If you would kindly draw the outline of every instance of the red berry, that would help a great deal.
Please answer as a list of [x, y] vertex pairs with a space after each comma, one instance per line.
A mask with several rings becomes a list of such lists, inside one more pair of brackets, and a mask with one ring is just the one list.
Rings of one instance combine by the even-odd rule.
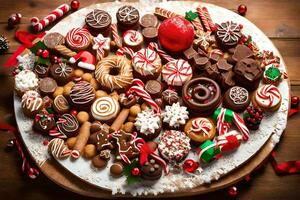
[[131, 170], [131, 174], [134, 176], [139, 176], [140, 174], [140, 169], [136, 167]]
[[71, 9], [74, 11], [78, 10], [80, 6], [80, 2], [77, 0], [73, 0], [71, 3]]
[[58, 57], [56, 56], [51, 56], [51, 62], [53, 63], [57, 63], [58, 59]]
[[250, 42], [248, 45], [248, 48], [252, 49], [252, 44]]
[[294, 108], [298, 108], [299, 106], [300, 101], [298, 96], [292, 96], [291, 99], [291, 107]]
[[191, 159], [186, 159], [188, 160], [185, 160], [182, 166], [185, 171], [185, 172], [189, 173], [193, 173], [199, 166], [199, 162], [195, 162], [195, 161]]
[[43, 50], [42, 54], [40, 55], [44, 58], [48, 58], [49, 56], [49, 51], [47, 50]]
[[249, 121], [250, 123], [251, 119], [250, 116], [249, 118], [248, 116], [247, 121]]
[[247, 42], [248, 40], [248, 39], [245, 35], [242, 40], [243, 42]]
[[231, 196], [236, 196], [238, 194], [237, 189], [237, 188], [233, 186], [228, 189], [228, 194]]
[[245, 15], [247, 11], [247, 9], [246, 5], [242, 4], [238, 6], [238, 13], [241, 15]]
[[38, 49], [36, 53], [37, 56], [41, 56], [43, 52], [43, 50], [42, 49]]
[[78, 112], [75, 110], [71, 110], [70, 113], [71, 115], [76, 116], [77, 116]]
[[251, 111], [251, 107], [249, 105], [247, 108], [248, 113], [249, 112]]
[[44, 146], [48, 145], [49, 141], [46, 139], [44, 140], [43, 141], [43, 145], [46, 145]]
[[241, 24], [239, 24], [239, 28], [242, 29], [243, 29], [243, 25]]

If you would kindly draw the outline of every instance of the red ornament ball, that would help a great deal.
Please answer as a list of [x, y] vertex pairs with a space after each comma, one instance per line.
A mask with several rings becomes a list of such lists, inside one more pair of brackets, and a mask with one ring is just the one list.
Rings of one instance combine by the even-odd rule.
[[49, 56], [49, 51], [47, 50], [43, 50], [42, 54], [40, 55], [44, 58], [48, 58]]
[[195, 162], [195, 161], [191, 159], [186, 159], [188, 160], [185, 160], [182, 166], [185, 171], [185, 172], [190, 173], [196, 172], [195, 171], [199, 166], [199, 162]]
[[70, 113], [71, 115], [76, 116], [77, 116], [78, 112], [75, 110], [71, 110]]
[[139, 176], [140, 174], [140, 169], [136, 167], [131, 170], [131, 174], [134, 176]]
[[22, 16], [20, 13], [15, 13], [11, 15], [8, 19], [8, 27], [11, 28], [12, 28], [16, 25], [20, 23]]
[[74, 11], [78, 10], [80, 6], [80, 2], [77, 0], [73, 0], [71, 3], [71, 9]]
[[42, 49], [38, 49], [36, 53], [37, 56], [41, 56], [43, 52], [43, 50]]
[[159, 27], [158, 32], [158, 38], [159, 42], [163, 48], [172, 52], [178, 52], [183, 51], [190, 47], [191, 46], [194, 39], [194, 29], [191, 23], [187, 20], [181, 17], [175, 17], [164, 20]]
[[238, 13], [241, 15], [245, 15], [247, 11], [247, 6], [243, 4], [242, 4], [238, 6]]
[[230, 187], [228, 190], [228, 194], [231, 196], [237, 196], [238, 192], [236, 187], [234, 186]]
[[291, 99], [291, 107], [294, 108], [298, 108], [299, 106], [300, 101], [298, 96], [292, 96]]

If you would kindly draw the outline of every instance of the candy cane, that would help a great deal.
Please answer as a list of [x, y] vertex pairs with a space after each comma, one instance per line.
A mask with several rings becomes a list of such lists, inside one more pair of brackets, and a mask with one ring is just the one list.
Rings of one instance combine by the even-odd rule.
[[131, 59], [134, 55], [134, 51], [130, 48], [126, 47], [122, 47], [120, 48], [116, 51], [116, 55], [118, 55], [122, 56], [126, 55], [126, 54], [130, 56]]
[[213, 22], [207, 8], [205, 7], [202, 8], [203, 13], [207, 20], [207, 22], [209, 26], [211, 31], [214, 32], [216, 31], [216, 26], [214, 22], [213, 24]]
[[222, 56], [225, 54], [219, 49], [213, 49], [210, 53], [210, 55], [212, 55], [216, 54]]
[[116, 46], [120, 48], [121, 46], [122, 48], [122, 45], [120, 41], [120, 37], [118, 33], [117, 26], [116, 24], [112, 24], [111, 27], [112, 35], [114, 43], [115, 41]]
[[153, 42], [150, 42], [148, 48], [149, 48], [156, 51], [160, 56], [169, 62], [175, 60], [174, 58], [173, 58], [164, 51], [160, 49], [157, 43]]
[[201, 7], [197, 7], [197, 9], [196, 9], [198, 13], [200, 19], [204, 27], [207, 32], [211, 31], [210, 27], [208, 23], [208, 21], [205, 15], [204, 14], [204, 13]]
[[40, 31], [44, 29], [47, 26], [56, 20], [64, 15], [70, 10], [70, 6], [67, 4], [63, 4], [61, 5], [50, 13], [45, 17], [41, 20], [40, 21], [37, 17], [33, 17], [31, 20], [31, 23], [35, 31]]
[[164, 9], [165, 8], [156, 7], [155, 10], [154, 14], [164, 18], [169, 18], [177, 16], [182, 16], [178, 14], [168, 10]]
[[21, 146], [21, 145], [17, 139], [14, 139], [14, 141], [16, 145], [18, 152], [22, 159], [22, 171], [28, 175], [31, 179], [35, 179], [39, 174], [39, 171], [35, 168], [31, 166], [30, 165], [26, 158]]
[[244, 142], [245, 140], [246, 142], [249, 138], [249, 130], [246, 126], [244, 121], [238, 114], [234, 113], [233, 116], [233, 120], [235, 124], [242, 134]]
[[203, 27], [201, 23], [201, 22], [194, 20], [191, 21], [191, 22], [195, 29], [199, 30], [200, 31], [204, 31]]
[[225, 115], [226, 109], [222, 108], [221, 109], [219, 116], [217, 118], [217, 127], [219, 135], [223, 135], [227, 133], [229, 128], [231, 127], [230, 123], [226, 122], [225, 121]]

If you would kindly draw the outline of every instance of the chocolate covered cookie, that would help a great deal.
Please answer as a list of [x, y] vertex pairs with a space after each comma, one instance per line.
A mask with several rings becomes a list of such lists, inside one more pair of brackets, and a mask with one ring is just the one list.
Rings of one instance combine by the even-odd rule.
[[88, 13], [85, 19], [85, 21], [91, 33], [95, 36], [96, 36], [100, 33], [104, 35], [106, 35], [109, 33], [110, 27], [112, 21], [111, 17], [106, 11], [98, 9], [96, 9], [89, 13]]
[[53, 94], [57, 87], [57, 83], [56, 82], [53, 78], [48, 77], [44, 77], [46, 78], [41, 79], [39, 83], [39, 89], [40, 93], [44, 96], [49, 95], [51, 96]]
[[157, 41], [158, 35], [158, 29], [155, 27], [148, 27], [146, 29], [145, 27], [142, 31], [142, 34], [144, 38], [145, 41], [149, 43], [149, 42], [153, 42]]
[[79, 128], [79, 124], [75, 116], [74, 116], [70, 114], [66, 113], [67, 114], [64, 114], [60, 117], [58, 119], [56, 123], [56, 125], [58, 129], [59, 132], [67, 137], [73, 137], [77, 135]]
[[95, 98], [95, 90], [89, 82], [83, 81], [81, 81], [77, 83], [71, 88], [70, 95], [70, 101], [72, 105], [77, 107], [79, 109], [86, 109], [90, 107], [90, 106], [93, 102]]
[[153, 27], [157, 27], [158, 23], [158, 20], [156, 16], [152, 14], [146, 14], [142, 16], [140, 20], [140, 25], [144, 28]]
[[61, 63], [53, 64], [50, 68], [50, 72], [53, 78], [57, 81], [58, 85], [63, 85], [70, 81], [73, 75], [73, 71], [74, 71], [72, 67], [68, 64], [63, 62], [59, 62]]
[[57, 32], [54, 32], [46, 34], [44, 38], [43, 37], [43, 41], [46, 47], [50, 49], [54, 49], [57, 45], [63, 45], [65, 43], [65, 39], [64, 36]]
[[250, 104], [250, 100], [249, 93], [245, 88], [237, 86], [234, 86], [226, 91], [223, 98], [223, 106], [237, 112], [241, 112], [245, 110], [248, 106]]
[[151, 159], [142, 166], [141, 167], [141, 177], [146, 180], [157, 180], [161, 177], [162, 173], [162, 167], [161, 165], [157, 163], [155, 159]]
[[150, 94], [152, 98], [157, 98], [161, 96], [163, 88], [162, 84], [159, 81], [155, 80], [150, 80], [146, 82], [145, 86], [145, 90]]
[[34, 67], [34, 72], [37, 74], [39, 78], [43, 78], [48, 76], [50, 67], [47, 65], [40, 64], [36, 63]]
[[241, 30], [239, 24], [235, 23], [231, 21], [227, 21], [229, 22], [224, 22], [218, 25], [217, 24], [217, 28], [215, 36], [219, 46], [224, 50], [235, 47], [239, 42], [241, 38], [242, 35]]
[[56, 126], [55, 120], [53, 114], [49, 114], [46, 112], [41, 112], [37, 114], [36, 113], [33, 123], [33, 128], [36, 132], [44, 134], [48, 134], [48, 132]]
[[135, 8], [133, 6], [125, 5], [118, 9], [117, 14], [116, 12], [117, 23], [119, 28], [124, 31], [127, 30], [131, 29], [136, 30], [139, 26], [139, 17], [140, 19], [139, 11]]

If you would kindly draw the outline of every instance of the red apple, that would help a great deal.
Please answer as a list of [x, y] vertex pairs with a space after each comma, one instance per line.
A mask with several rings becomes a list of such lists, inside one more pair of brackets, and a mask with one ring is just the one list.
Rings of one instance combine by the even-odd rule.
[[183, 51], [190, 47], [191, 46], [194, 39], [194, 29], [191, 23], [187, 20], [181, 17], [175, 17], [164, 20], [159, 27], [158, 32], [158, 36], [159, 42], [163, 48], [172, 52], [178, 52]]

